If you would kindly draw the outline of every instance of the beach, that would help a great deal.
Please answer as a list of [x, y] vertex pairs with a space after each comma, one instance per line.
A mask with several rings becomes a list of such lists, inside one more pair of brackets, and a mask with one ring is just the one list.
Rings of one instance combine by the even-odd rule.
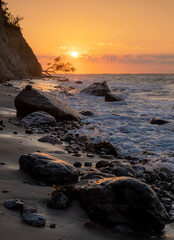
[[[55, 156], [70, 163], [71, 163], [77, 159], [75, 157], [71, 157], [67, 154], [55, 154], [52, 152], [59, 150], [64, 151], [63, 147], [58, 147], [38, 142], [39, 135], [27, 135], [24, 130], [9, 122], [9, 119], [14, 120], [16, 117], [16, 112], [14, 106], [14, 97], [19, 91], [12, 87], [1, 84], [0, 99], [0, 117], [3, 121], [5, 126], [1, 132], [0, 139], [0, 162], [6, 165], [0, 165], [0, 205], [1, 219], [0, 217], [1, 240], [14, 239], [25, 240], [34, 239], [75, 239], [114, 239], [116, 235], [108, 230], [88, 229], [84, 225], [88, 220], [87, 214], [82, 210], [77, 202], [73, 202], [72, 207], [65, 210], [60, 210], [48, 209], [46, 205], [49, 198], [48, 194], [52, 191], [52, 187], [41, 186], [35, 185], [36, 183], [33, 179], [20, 171], [18, 161], [21, 155], [27, 153], [31, 153], [37, 151], [41, 151]], [[3, 204], [6, 200], [11, 199], [18, 198], [23, 200], [28, 205], [34, 208], [37, 208], [39, 212], [45, 215], [47, 219], [46, 227], [42, 228], [37, 228], [29, 226], [22, 222], [19, 212], [6, 209]], [[56, 229], [48, 228], [51, 223], [56, 224]], [[17, 135], [13, 134], [15, 130], [19, 133]], [[81, 157], [82, 162], [86, 160], [86, 158]], [[7, 193], [3, 193], [3, 191], [8, 191]], [[126, 239], [126, 237], [122, 237], [121, 239]]]
[[[78, 158], [69, 154], [65, 151], [65, 143], [59, 146], [46, 143], [42, 143], [37, 140], [42, 136], [36, 133], [29, 135], [25, 133], [25, 129], [14, 124], [16, 120], [16, 111], [14, 105], [14, 98], [19, 93], [20, 89], [8, 84], [8, 82], [0, 85], [0, 120], [2, 120], [4, 126], [0, 133], [0, 193], [0, 207], [1, 217], [0, 221], [1, 235], [1, 240], [26, 239], [36, 238], [41, 239], [52, 239], [50, 240], [63, 239], [71, 240], [80, 239], [85, 240], [90, 239], [120, 239], [125, 240], [131, 238], [112, 230], [99, 227], [86, 227], [85, 224], [89, 219], [85, 211], [83, 211], [76, 199], [72, 202], [72, 206], [64, 210], [47, 209], [47, 203], [52, 187], [48, 186], [39, 186], [37, 181], [25, 173], [19, 170], [19, 165], [18, 161], [21, 155], [36, 152], [44, 152], [72, 164], [77, 160], [84, 164], [85, 161], [89, 161], [89, 158], [86, 157], [86, 153], [82, 153], [80, 158]], [[47, 220], [46, 226], [43, 228], [36, 228], [28, 225], [22, 222], [19, 212], [6, 209], [3, 204], [6, 200], [11, 199], [18, 198], [24, 201], [29, 206], [37, 209], [38, 212], [46, 216]], [[142, 239], [161, 239], [172, 240], [174, 232], [173, 230], [174, 226], [173, 223], [166, 226], [164, 234], [161, 236], [142, 237]], [[96, 155], [91, 161], [93, 165], [100, 160], [99, 156]], [[51, 230], [50, 224], [56, 224], [56, 228]], [[25, 80], [23, 85], [30, 83], [30, 80]], [[34, 82], [37, 86], [37, 81]], [[140, 235], [138, 239], [141, 239]]]

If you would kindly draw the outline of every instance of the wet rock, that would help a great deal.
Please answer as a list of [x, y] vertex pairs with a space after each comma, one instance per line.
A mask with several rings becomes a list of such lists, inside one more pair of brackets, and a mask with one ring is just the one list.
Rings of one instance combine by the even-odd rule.
[[168, 123], [168, 121], [160, 119], [154, 118], [153, 118], [148, 121], [152, 124], [156, 124], [161, 125]]
[[55, 157], [48, 155], [44, 153], [34, 153], [32, 154], [26, 154], [21, 156], [19, 160], [20, 169], [28, 173], [36, 179], [45, 183], [50, 184], [56, 184], [58, 185], [70, 183], [74, 182], [78, 180], [78, 172], [75, 167]]
[[116, 95], [111, 93], [107, 93], [105, 96], [105, 101], [107, 102], [111, 102], [124, 101], [124, 99], [119, 96]]
[[56, 192], [56, 194], [55, 192], [49, 200], [47, 204], [47, 205], [49, 208], [58, 209], [64, 209], [68, 207], [69, 203], [68, 197], [62, 192]]
[[81, 177], [81, 180], [85, 180], [85, 179], [89, 180], [93, 179], [98, 180], [96, 179], [101, 179], [114, 177], [114, 175], [100, 172], [101, 171], [86, 171], [88, 172], [84, 172]]
[[31, 129], [26, 129], [25, 133], [28, 134], [33, 134], [35, 132]]
[[49, 143], [55, 145], [60, 145], [63, 143], [56, 138], [58, 137], [50, 136], [45, 136], [37, 140], [40, 142], [42, 142]]
[[82, 206], [87, 212], [90, 217], [107, 226], [111, 226], [113, 227], [118, 224], [122, 224], [133, 228], [145, 230], [145, 229], [162, 230], [167, 222], [168, 220], [168, 215], [166, 211], [160, 202], [157, 196], [153, 190], [147, 185], [136, 179], [127, 177], [120, 177], [118, 178], [111, 178], [105, 179], [95, 180], [88, 182], [81, 187], [78, 191], [79, 195], [79, 199]]
[[20, 124], [26, 127], [39, 126], [52, 126], [52, 127], [56, 126], [56, 121], [54, 117], [47, 113], [42, 111], [36, 111], [38, 112], [34, 112], [30, 114], [21, 120]]
[[93, 166], [92, 165], [92, 163], [90, 162], [86, 162], [85, 161], [84, 166], [89, 167]]
[[81, 93], [82, 93], [98, 96], [104, 96], [108, 93], [110, 93], [110, 90], [108, 86], [106, 81], [102, 81], [104, 82], [98, 83], [99, 82], [91, 84], [90, 86], [82, 90], [81, 89]]
[[92, 154], [87, 154], [87, 157], [90, 158], [94, 158], [94, 155]]
[[79, 80], [79, 81], [74, 82], [77, 84], [83, 84], [83, 82]]
[[110, 163], [107, 161], [102, 160], [96, 163], [96, 168], [101, 168], [105, 167], [110, 166]]
[[158, 172], [158, 174], [157, 174], [162, 181], [168, 181], [168, 177], [166, 173], [164, 172]]
[[115, 160], [109, 163], [113, 165], [113, 170], [112, 170], [115, 175], [119, 177], [120, 176], [128, 176], [135, 177], [137, 176], [136, 172], [133, 168], [130, 163], [118, 160]]
[[16, 210], [22, 210], [22, 209], [24, 205], [23, 201], [22, 201], [18, 199], [10, 199], [6, 201], [5, 200], [4, 206], [9, 209]]
[[46, 222], [46, 220], [45, 216], [38, 214], [36, 210], [34, 209], [26, 208], [26, 207], [22, 210], [21, 214], [23, 221], [30, 225], [37, 227], [41, 227], [45, 226]]
[[56, 224], [52, 224], [52, 223], [48, 226], [53, 229], [56, 228]]
[[43, 111], [48, 113], [52, 116], [58, 121], [71, 120], [81, 120], [83, 116], [79, 113], [73, 108], [59, 99], [52, 95], [33, 88], [29, 90], [25, 89], [18, 94], [15, 99], [15, 106], [17, 110], [17, 116], [20, 117], [24, 117], [32, 113], [33, 112], [39, 111]]
[[75, 153], [71, 156], [77, 157], [81, 157], [81, 154], [79, 153]]
[[82, 166], [82, 163], [80, 162], [76, 162], [78, 161], [74, 162], [73, 166], [74, 164], [74, 167], [79, 168], [83, 167]]
[[114, 156], [110, 155], [107, 155], [103, 154], [105, 155], [100, 155], [100, 158], [112, 160], [114, 159]]
[[80, 114], [84, 116], [88, 116], [89, 117], [94, 115], [94, 113], [88, 110], [85, 111], [85, 110], [81, 111]]
[[77, 139], [79, 143], [84, 143], [90, 140], [88, 136], [86, 135], [82, 135], [77, 138]]

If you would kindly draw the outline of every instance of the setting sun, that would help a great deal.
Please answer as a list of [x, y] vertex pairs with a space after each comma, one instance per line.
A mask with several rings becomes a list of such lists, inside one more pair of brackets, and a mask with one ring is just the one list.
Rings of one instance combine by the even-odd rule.
[[70, 55], [74, 58], [77, 58], [79, 55], [80, 54], [76, 51], [72, 51], [71, 53], [70, 51]]

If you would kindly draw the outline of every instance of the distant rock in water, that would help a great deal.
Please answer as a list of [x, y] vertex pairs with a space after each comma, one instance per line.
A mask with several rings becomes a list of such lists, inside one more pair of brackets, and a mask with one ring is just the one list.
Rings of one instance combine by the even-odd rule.
[[108, 102], [113, 102], [120, 101], [124, 101], [124, 99], [119, 96], [115, 95], [116, 94], [107, 93], [105, 96], [105, 101]]
[[[119, 224], [127, 225], [135, 229], [139, 229], [162, 230], [169, 219], [165, 209], [160, 202], [155, 192], [146, 184], [140, 181], [133, 178], [127, 177], [114, 177], [97, 180], [91, 180], [85, 184], [82, 184], [82, 187], [79, 187], [79, 199], [82, 206], [87, 212], [89, 216], [93, 219], [107, 226], [111, 226], [113, 227]], [[77, 185], [80, 186], [80, 183]]]
[[42, 111], [37, 111], [39, 112], [34, 112], [30, 114], [21, 120], [20, 124], [26, 126], [26, 127], [37, 126], [46, 126], [44, 125], [51, 126], [56, 126], [56, 121], [54, 117], [47, 113]]
[[39, 111], [43, 111], [48, 113], [52, 116], [58, 121], [71, 120], [80, 120], [84, 117], [73, 108], [67, 104], [56, 97], [44, 92], [35, 89], [31, 87], [28, 87], [31, 85], [27, 85], [25, 89], [24, 89], [16, 96], [15, 101], [15, 106], [17, 110], [17, 116], [22, 118], [32, 113], [33, 112]]
[[20, 28], [6, 22], [1, 8], [0, 9], [0, 80], [17, 79], [40, 77], [42, 76], [42, 70], [41, 66], [33, 52], [23, 37]]
[[57, 158], [44, 153], [34, 153], [32, 154], [26, 154], [21, 156], [19, 160], [20, 169], [30, 174], [36, 179], [50, 185], [55, 184], [59, 185], [66, 184], [74, 182], [78, 180], [78, 172], [75, 167]]
[[94, 83], [92, 84], [88, 87], [82, 90], [81, 89], [81, 93], [82, 93], [98, 96], [104, 96], [108, 93], [110, 93], [110, 90], [106, 81], [104, 81], [100, 83]]
[[148, 121], [152, 124], [156, 124], [161, 125], [168, 123], [168, 121], [160, 119], [154, 118], [153, 118]]

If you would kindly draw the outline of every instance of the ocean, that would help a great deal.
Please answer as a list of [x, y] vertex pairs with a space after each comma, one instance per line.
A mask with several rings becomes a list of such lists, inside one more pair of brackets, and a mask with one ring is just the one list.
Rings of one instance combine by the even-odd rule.
[[[109, 141], [116, 147], [123, 156], [131, 156], [140, 159], [148, 159], [149, 162], [148, 167], [157, 168], [165, 165], [174, 171], [174, 75], [144, 74], [73, 74], [67, 75], [61, 75], [69, 78], [69, 82], [58, 82], [57, 79], [47, 79], [39, 81], [36, 85], [39, 89], [50, 92], [72, 106], [78, 111], [87, 110], [94, 112], [94, 116], [90, 117], [86, 117], [82, 122], [87, 123], [75, 133], [85, 134], [92, 138], [94, 142]], [[89, 95], [81, 94], [80, 91], [94, 82], [101, 82], [106, 80], [111, 91], [111, 92], [122, 97], [125, 101], [115, 102], [105, 102], [103, 97], [98, 97]], [[158, 118], [169, 121], [169, 123], [162, 125], [153, 125], [148, 122], [152, 118]], [[76, 81], [82, 81], [82, 84], [77, 84]]]

